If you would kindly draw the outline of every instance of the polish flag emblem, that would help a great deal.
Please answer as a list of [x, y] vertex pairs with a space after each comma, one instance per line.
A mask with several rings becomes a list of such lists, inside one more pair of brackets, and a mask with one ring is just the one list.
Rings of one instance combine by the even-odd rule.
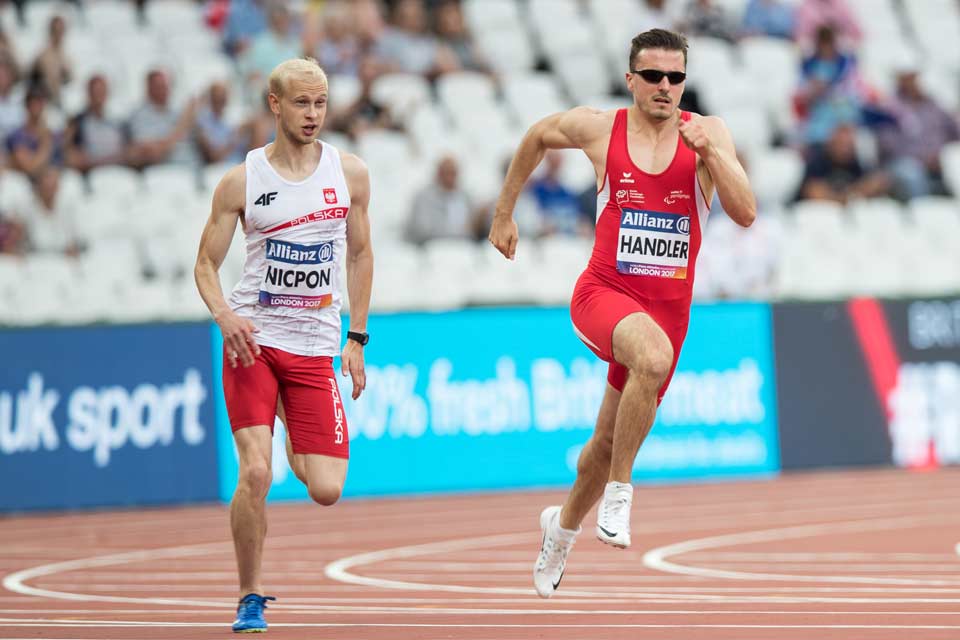
[[333, 204], [337, 203], [337, 197], [335, 189], [331, 188], [325, 188], [323, 190], [325, 202], [328, 204]]

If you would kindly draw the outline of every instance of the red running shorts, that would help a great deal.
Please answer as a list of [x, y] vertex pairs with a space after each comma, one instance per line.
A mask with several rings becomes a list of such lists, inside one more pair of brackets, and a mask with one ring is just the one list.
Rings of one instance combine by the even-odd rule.
[[571, 301], [571, 318], [575, 332], [588, 348], [609, 364], [607, 380], [610, 385], [618, 391], [622, 392], [628, 376], [628, 369], [616, 361], [613, 354], [613, 330], [621, 320], [634, 313], [644, 313], [651, 317], [666, 334], [672, 345], [674, 356], [670, 371], [658, 394], [658, 405], [666, 391], [674, 374], [681, 349], [687, 331], [689, 319], [689, 304], [684, 300], [654, 301], [642, 300], [609, 286], [589, 271], [585, 271], [578, 280]]
[[349, 442], [346, 418], [330, 356], [304, 356], [292, 354], [272, 347], [260, 346], [261, 353], [250, 367], [230, 367], [228, 359], [224, 353], [223, 380], [226, 405], [233, 432], [250, 426], [267, 425], [273, 430], [278, 396], [282, 399], [288, 431], [294, 452], [298, 454], [319, 454], [342, 458], [349, 458]]

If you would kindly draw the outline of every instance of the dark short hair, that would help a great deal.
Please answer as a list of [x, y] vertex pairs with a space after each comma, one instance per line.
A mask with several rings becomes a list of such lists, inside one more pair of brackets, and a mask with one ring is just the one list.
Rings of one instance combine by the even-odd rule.
[[30, 102], [32, 100], [36, 99], [49, 100], [49, 92], [44, 85], [38, 82], [30, 82], [24, 95], [25, 104]]
[[662, 49], [682, 52], [685, 66], [687, 62], [688, 41], [683, 34], [659, 28], [655, 28], [641, 33], [634, 37], [631, 43], [631, 49], [628, 64], [632, 70], [636, 58], [642, 49]]

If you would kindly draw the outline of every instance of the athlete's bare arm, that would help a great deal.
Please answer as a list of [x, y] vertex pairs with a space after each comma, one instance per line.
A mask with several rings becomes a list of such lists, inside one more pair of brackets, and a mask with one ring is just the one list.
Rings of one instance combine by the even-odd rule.
[[214, 193], [211, 214], [202, 234], [194, 274], [199, 292], [222, 332], [227, 356], [232, 367], [236, 367], [238, 359], [243, 366], [250, 366], [260, 351], [252, 335], [258, 330], [251, 321], [238, 316], [230, 309], [223, 295], [218, 272], [228, 251], [238, 222], [245, 206], [246, 168], [242, 164], [231, 169], [221, 180]]
[[756, 202], [745, 171], [737, 158], [733, 140], [725, 124], [720, 118], [713, 116], [695, 116], [688, 122], [681, 121], [679, 125], [680, 134], [685, 144], [698, 154], [698, 173], [706, 195], [710, 197], [715, 186], [721, 203], [730, 218], [740, 225], [746, 227], [750, 226], [756, 217]]
[[568, 111], [551, 115], [537, 122], [528, 129], [513, 157], [496, 204], [489, 240], [506, 258], [514, 259], [518, 237], [517, 226], [513, 219], [513, 211], [517, 200], [527, 180], [543, 158], [547, 149], [561, 149], [578, 148], [584, 151], [594, 164], [598, 174], [601, 175], [605, 158], [603, 142], [609, 134], [612, 119], [611, 112], [605, 112], [587, 107], [577, 107]]
[[[353, 154], [342, 153], [341, 157], [345, 176], [350, 193], [351, 203], [346, 225], [346, 258], [347, 286], [350, 305], [350, 331], [365, 332], [367, 323], [371, 295], [374, 259], [372, 249], [368, 208], [370, 196], [369, 172], [363, 161]], [[363, 346], [352, 340], [347, 340], [341, 356], [343, 375], [350, 374], [353, 384], [352, 398], [357, 399], [365, 387]]]

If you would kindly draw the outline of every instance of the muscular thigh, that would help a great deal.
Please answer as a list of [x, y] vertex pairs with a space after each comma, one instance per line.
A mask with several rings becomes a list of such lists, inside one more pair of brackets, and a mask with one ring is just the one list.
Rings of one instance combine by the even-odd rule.
[[294, 357], [286, 364], [281, 373], [279, 391], [284, 413], [284, 419], [294, 453], [317, 455], [344, 459], [349, 457], [349, 441], [346, 418], [332, 365], [332, 357]]
[[613, 354], [616, 362], [629, 368], [634, 366], [638, 357], [647, 357], [662, 354], [672, 359], [673, 355], [672, 345], [666, 331], [646, 312], [637, 312], [629, 315], [618, 322], [613, 331]]

